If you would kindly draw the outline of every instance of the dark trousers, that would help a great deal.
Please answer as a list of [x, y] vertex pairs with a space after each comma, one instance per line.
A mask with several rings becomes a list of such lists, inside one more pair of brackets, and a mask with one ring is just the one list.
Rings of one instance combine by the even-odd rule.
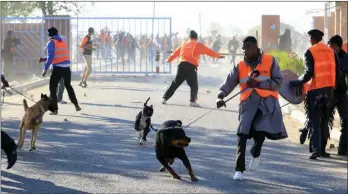
[[53, 67], [53, 70], [50, 79], [50, 85], [49, 87], [50, 91], [50, 95], [52, 99], [53, 103], [52, 104], [52, 109], [54, 110], [58, 110], [57, 97], [57, 88], [58, 84], [61, 80], [62, 78], [64, 81], [64, 85], [68, 93], [69, 98], [72, 103], [76, 106], [78, 105], [78, 102], [73, 88], [71, 85], [71, 72], [70, 67]]
[[229, 53], [231, 57], [230, 63], [234, 65], [237, 63], [235, 63], [236, 55], [236, 51], [232, 50], [230, 50]]
[[185, 81], [186, 81], [190, 88], [191, 89], [190, 102], [195, 102], [197, 98], [198, 90], [198, 85], [197, 68], [193, 65], [189, 63], [185, 62], [182, 62], [178, 65], [177, 72], [175, 79], [172, 82], [170, 86], [165, 93], [163, 97], [163, 98], [167, 100], [170, 99], [175, 92], [181, 84]]
[[[236, 161], [236, 165], [235, 170], [237, 171], [241, 171], [241, 172], [245, 171], [245, 158], [246, 146], [248, 138], [247, 136], [243, 135], [239, 135], [238, 138], [237, 157]], [[254, 132], [253, 138], [254, 142], [254, 143], [250, 151], [253, 157], [255, 158], [259, 157], [261, 153], [261, 149], [265, 139], [265, 134], [261, 132]]]
[[329, 110], [333, 112], [335, 108], [337, 108], [341, 121], [341, 134], [340, 136], [338, 149], [343, 152], [347, 152], [348, 146], [347, 148], [348, 123], [348, 97], [346, 93], [344, 92], [335, 92], [334, 95], [335, 101], [334, 99], [332, 105]]
[[317, 156], [321, 156], [321, 155], [325, 150], [329, 136], [329, 126], [330, 108], [330, 104], [333, 100], [333, 88], [322, 88], [308, 92], [307, 96], [309, 99], [309, 113], [310, 111], [309, 119], [311, 123], [310, 128], [310, 151], [316, 152]]
[[14, 140], [6, 133], [1, 130], [1, 149], [7, 154], [11, 153], [12, 151], [16, 149], [16, 144]]

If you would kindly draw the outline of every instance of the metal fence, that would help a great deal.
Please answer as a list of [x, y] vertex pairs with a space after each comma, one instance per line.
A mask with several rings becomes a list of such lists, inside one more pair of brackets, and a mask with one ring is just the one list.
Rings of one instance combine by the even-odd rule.
[[[93, 61], [92, 65], [94, 73], [131, 74], [145, 74], [152, 73], [171, 74], [171, 64], [165, 64], [165, 60], [168, 56], [167, 51], [172, 50], [172, 25], [171, 18], [121, 17], [80, 17], [56, 16], [54, 17], [3, 17], [1, 21], [2, 37], [1, 42], [3, 46], [6, 39], [6, 31], [12, 29], [16, 38], [20, 39], [20, 44], [14, 48], [14, 52], [13, 61], [5, 61], [4, 72], [14, 72], [17, 74], [37, 74], [41, 73], [43, 64], [38, 64], [38, 58], [46, 55], [45, 47], [48, 41], [48, 36], [47, 29], [54, 26], [58, 29], [60, 35], [64, 37], [70, 49], [72, 64], [72, 71], [79, 74], [84, 68], [84, 62], [82, 52], [80, 45], [82, 40], [87, 34], [89, 27], [93, 27], [95, 31], [92, 41], [97, 45], [94, 50], [92, 56]], [[159, 49], [162, 59], [158, 62], [155, 61], [156, 53]]]

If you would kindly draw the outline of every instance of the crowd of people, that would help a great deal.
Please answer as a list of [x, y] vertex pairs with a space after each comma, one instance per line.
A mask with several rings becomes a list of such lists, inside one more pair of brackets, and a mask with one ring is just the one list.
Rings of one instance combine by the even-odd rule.
[[[253, 138], [254, 144], [251, 149], [252, 158], [249, 165], [249, 169], [257, 169], [260, 159], [261, 150], [265, 139], [276, 140], [287, 138], [287, 133], [284, 125], [279, 102], [279, 89], [282, 85], [283, 80], [279, 64], [273, 56], [262, 51], [258, 46], [257, 38], [248, 35], [241, 42], [244, 53], [244, 58], [234, 66], [224, 82], [219, 88], [216, 104], [217, 109], [227, 105], [224, 100], [239, 84], [240, 90], [240, 104], [237, 149], [236, 172], [233, 179], [242, 181], [245, 168], [245, 154], [247, 140]], [[342, 121], [342, 127], [338, 155], [347, 155], [347, 120], [348, 116], [345, 112], [348, 108], [346, 76], [348, 72], [348, 62], [347, 53], [342, 49], [343, 41], [341, 37], [337, 35], [331, 38], [327, 45], [322, 42], [323, 32], [315, 29], [308, 32], [312, 46], [305, 52], [305, 63], [306, 71], [299, 79], [290, 81], [290, 87], [301, 90], [306, 95], [305, 104], [308, 123], [306, 128], [309, 132], [311, 154], [309, 158], [314, 160], [318, 157], [331, 157], [325, 150], [330, 127], [329, 120], [334, 108], [338, 107]], [[215, 59], [224, 58], [219, 52], [223, 44], [219, 35], [212, 43], [211, 48], [203, 43], [205, 41], [194, 31], [190, 31], [187, 39], [182, 43], [175, 33], [172, 41], [175, 49], [165, 62], [170, 62], [179, 57], [178, 71], [173, 81], [163, 96], [162, 104], [166, 104], [179, 86], [186, 80], [191, 89], [190, 98], [190, 106], [197, 107], [198, 90], [197, 71], [201, 55], [207, 55]], [[57, 85], [63, 80], [64, 86], [67, 90], [71, 101], [74, 105], [77, 112], [81, 110], [71, 83], [71, 72], [70, 68], [71, 62], [68, 48], [66, 43], [61, 37], [55, 27], [51, 27], [48, 31], [49, 40], [47, 44], [47, 58], [40, 58], [40, 62], [45, 62], [42, 76], [45, 76], [50, 66], [53, 66], [49, 85], [50, 95], [52, 102], [50, 110], [53, 114], [58, 114]], [[107, 54], [109, 46], [101, 47], [93, 42], [94, 28], [89, 28], [88, 33], [81, 42], [80, 47], [83, 51], [85, 62], [85, 71], [80, 86], [87, 87], [86, 81], [91, 70], [90, 57], [95, 49], [101, 53]], [[145, 41], [145, 37], [139, 40], [140, 48], [157, 47], [167, 52], [169, 42], [168, 36], [158, 37], [151, 36]], [[128, 50], [127, 41], [136, 41], [131, 34], [120, 31], [113, 45], [121, 49], [120, 53], [124, 54]], [[13, 161], [16, 156], [15, 147], [12, 140], [2, 132], [2, 138], [10, 139], [2, 144], [2, 148], [8, 155], [9, 167], [13, 166]], [[231, 56], [231, 63], [235, 63], [235, 55], [239, 47], [239, 41], [234, 37], [228, 43], [228, 51]], [[9, 86], [3, 75], [2, 77], [3, 89]], [[288, 44], [280, 44], [283, 49], [288, 49]], [[288, 36], [286, 31], [283, 38], [286, 42]], [[110, 35], [109, 31], [102, 36]]]

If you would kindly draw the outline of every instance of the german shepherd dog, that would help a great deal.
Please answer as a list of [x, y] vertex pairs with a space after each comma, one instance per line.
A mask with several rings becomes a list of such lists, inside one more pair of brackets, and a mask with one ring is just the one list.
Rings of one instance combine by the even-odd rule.
[[192, 182], [198, 181], [192, 170], [190, 162], [185, 152], [184, 148], [188, 146], [191, 141], [191, 138], [187, 137], [182, 127], [182, 123], [179, 119], [178, 121], [173, 120], [169, 120], [163, 124], [163, 128], [157, 131], [155, 141], [155, 146], [156, 156], [158, 160], [162, 165], [159, 171], [164, 173], [166, 169], [171, 174], [174, 179], [181, 179], [181, 177], [172, 169], [170, 165], [174, 163], [175, 158], [179, 158], [183, 163], [187, 170], [191, 178]]
[[52, 100], [45, 94], [41, 94], [41, 98], [42, 99], [29, 108], [27, 102], [24, 98], [23, 103], [25, 114], [22, 119], [20, 126], [20, 137], [18, 141], [18, 149], [21, 149], [24, 143], [24, 141], [27, 128], [28, 129], [32, 130], [32, 136], [31, 145], [29, 151], [33, 151], [37, 149], [35, 145], [39, 129], [43, 121], [43, 116], [47, 110], [51, 110], [51, 106]]
[[150, 99], [150, 97], [149, 97], [144, 104], [143, 110], [138, 113], [136, 117], [134, 129], [137, 131], [139, 136], [138, 137], [139, 140], [141, 145], [147, 141], [146, 137], [150, 131], [150, 128], [153, 128], [151, 124], [151, 118], [153, 114], [153, 107], [152, 105], [148, 106], [147, 104]]

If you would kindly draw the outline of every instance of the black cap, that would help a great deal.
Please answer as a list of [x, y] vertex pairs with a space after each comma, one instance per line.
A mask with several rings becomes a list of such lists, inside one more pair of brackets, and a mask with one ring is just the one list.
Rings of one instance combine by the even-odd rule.
[[191, 39], [198, 39], [198, 34], [193, 30], [191, 30], [189, 36]]
[[338, 35], [335, 35], [333, 36], [329, 39], [328, 44], [335, 44], [340, 47], [342, 47], [343, 43], [343, 41], [342, 37]]
[[309, 31], [308, 30], [308, 35], [312, 37], [323, 37], [324, 35], [325, 34], [321, 31], [317, 29], [313, 29]]
[[53, 36], [58, 35], [58, 30], [54, 27], [52, 27], [48, 29], [48, 34], [49, 32], [48, 36], [52, 37]]
[[88, 33], [94, 33], [94, 28], [93, 27], [89, 27], [88, 29]]
[[256, 44], [257, 44], [257, 39], [253, 36], [248, 36], [243, 39], [243, 43], [250, 42]]

